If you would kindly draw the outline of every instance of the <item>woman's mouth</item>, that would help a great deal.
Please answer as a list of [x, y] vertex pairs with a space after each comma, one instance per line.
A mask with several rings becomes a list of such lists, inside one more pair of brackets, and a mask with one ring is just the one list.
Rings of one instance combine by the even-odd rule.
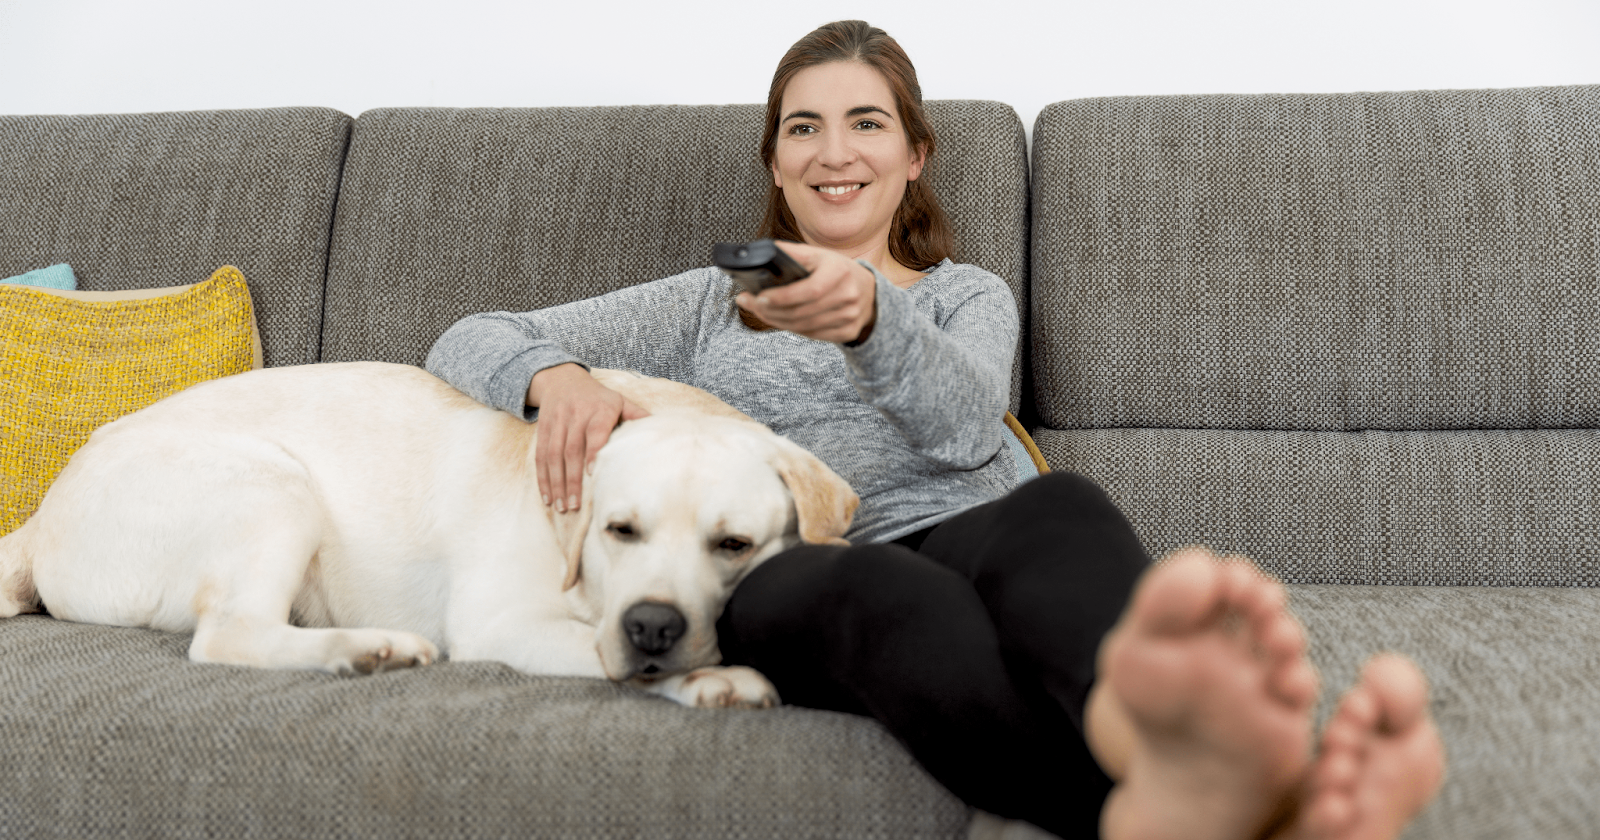
[[862, 188], [865, 184], [857, 183], [852, 184], [834, 185], [819, 185], [812, 188], [828, 195], [839, 196], [853, 192]]

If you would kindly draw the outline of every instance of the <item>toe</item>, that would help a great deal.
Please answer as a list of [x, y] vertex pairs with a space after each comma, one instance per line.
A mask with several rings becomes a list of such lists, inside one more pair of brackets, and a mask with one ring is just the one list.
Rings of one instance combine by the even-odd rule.
[[1286, 606], [1280, 606], [1275, 614], [1263, 618], [1257, 624], [1257, 643], [1263, 653], [1269, 660], [1278, 661], [1294, 660], [1303, 657], [1307, 648], [1306, 636], [1298, 620], [1288, 610]]
[[1425, 677], [1411, 661], [1397, 654], [1380, 654], [1370, 659], [1363, 671], [1361, 683], [1370, 688], [1374, 708], [1373, 715], [1382, 731], [1390, 733], [1406, 731], [1415, 726], [1425, 713], [1428, 691]]
[[1298, 708], [1308, 708], [1315, 704], [1319, 692], [1320, 682], [1316, 669], [1305, 658], [1289, 662], [1274, 670], [1269, 685], [1274, 695], [1284, 702]]
[[1207, 619], [1219, 604], [1221, 579], [1219, 568], [1210, 554], [1202, 549], [1188, 549], [1172, 555], [1147, 573], [1138, 585], [1129, 608], [1129, 615], [1138, 631], [1157, 634], [1178, 634], [1190, 632]]
[[1304, 815], [1304, 824], [1308, 830], [1307, 835], [1311, 837], [1331, 837], [1340, 835], [1352, 822], [1356, 814], [1355, 804], [1351, 796], [1341, 793], [1330, 793], [1320, 796], [1309, 805]]

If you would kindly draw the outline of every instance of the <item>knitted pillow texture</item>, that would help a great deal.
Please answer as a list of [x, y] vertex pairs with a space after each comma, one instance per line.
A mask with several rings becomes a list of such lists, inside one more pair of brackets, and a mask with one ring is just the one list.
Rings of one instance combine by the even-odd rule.
[[16, 529], [27, 519], [70, 457], [98, 427], [200, 382], [261, 367], [261, 352], [250, 295], [241, 272], [225, 265], [205, 281], [187, 286], [120, 292], [68, 292], [18, 285], [0, 285], [0, 536]]
[[58, 264], [0, 280], [0, 284], [16, 284], [29, 286], [50, 288], [69, 291], [76, 289], [76, 277], [68, 264]]

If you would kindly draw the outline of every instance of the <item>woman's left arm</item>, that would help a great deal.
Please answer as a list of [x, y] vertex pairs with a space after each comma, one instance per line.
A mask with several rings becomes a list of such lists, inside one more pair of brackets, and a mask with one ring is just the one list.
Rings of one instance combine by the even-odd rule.
[[1019, 326], [1015, 302], [1008, 286], [994, 274], [972, 266], [953, 267], [958, 274], [938, 281], [952, 284], [938, 293], [937, 321], [919, 311], [910, 293], [895, 286], [872, 266], [814, 246], [783, 243], [782, 247], [812, 273], [805, 279], [765, 291], [758, 297], [741, 293], [737, 302], [770, 324], [811, 338], [836, 343], [845, 355], [847, 376], [862, 399], [879, 410], [914, 450], [945, 468], [974, 470], [991, 460], [1003, 444], [1002, 429]]
[[876, 316], [869, 336], [856, 347], [842, 345], [848, 376], [863, 400], [879, 409], [909, 444], [923, 456], [954, 469], [975, 469], [990, 461], [1002, 446], [1002, 417], [1007, 408], [1012, 365], [1020, 325], [1013, 296], [1003, 280], [981, 269], [962, 267], [963, 283], [958, 292], [945, 298], [940, 324], [918, 310], [910, 292], [897, 288], [874, 269]]

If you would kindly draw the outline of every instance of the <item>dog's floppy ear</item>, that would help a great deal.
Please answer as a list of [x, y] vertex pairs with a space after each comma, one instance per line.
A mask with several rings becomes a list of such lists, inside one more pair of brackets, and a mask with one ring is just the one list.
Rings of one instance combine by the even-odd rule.
[[579, 581], [581, 575], [583, 543], [592, 520], [593, 500], [591, 490], [592, 476], [585, 477], [582, 503], [578, 511], [559, 513], [547, 507], [557, 539], [565, 559], [565, 573], [562, 587], [563, 591], [572, 589]]
[[849, 545], [842, 535], [847, 531], [860, 499], [848, 484], [813, 454], [781, 436], [773, 435], [774, 447], [770, 462], [789, 489], [796, 506], [799, 534], [805, 543]]

